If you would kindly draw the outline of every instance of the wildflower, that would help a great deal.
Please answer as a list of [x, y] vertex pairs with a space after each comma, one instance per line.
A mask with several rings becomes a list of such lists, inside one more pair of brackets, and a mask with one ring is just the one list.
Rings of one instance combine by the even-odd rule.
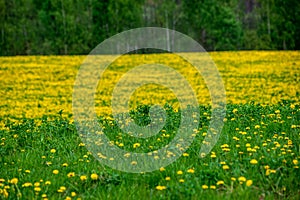
[[90, 176], [92, 180], [96, 180], [100, 177], [96, 174], [95, 173], [91, 174], [91, 176]]
[[7, 197], [8, 199], [9, 194], [5, 188], [3, 191], [3, 194], [6, 199]]
[[253, 159], [249, 161], [251, 162], [249, 163], [253, 164], [257, 164], [259, 162], [255, 159]]
[[52, 153], [56, 153], [56, 149], [51, 149], [50, 152]]
[[246, 182], [246, 186], [248, 186], [248, 187], [252, 185], [253, 183], [253, 181], [251, 180], [247, 180]]
[[206, 185], [202, 185], [202, 189], [208, 189], [208, 186]]
[[65, 186], [61, 186], [57, 191], [57, 192], [61, 193], [65, 191], [66, 189], [66, 187]]
[[68, 177], [71, 178], [69, 177], [74, 177], [75, 176], [75, 172], [71, 172], [67, 174]]
[[166, 186], [161, 186], [160, 185], [156, 186], [156, 189], [159, 190], [165, 190], [166, 188]]
[[236, 178], [232, 177], [231, 176], [231, 181], [236, 181]]
[[166, 177], [165, 180], [168, 181], [172, 179], [170, 177]]
[[223, 170], [228, 170], [229, 168], [229, 166], [228, 165], [224, 165], [222, 166]]
[[180, 179], [179, 181], [180, 183], [184, 183], [184, 179]]
[[36, 187], [35, 186], [34, 191], [39, 192], [41, 191], [41, 188], [40, 187]]
[[193, 169], [188, 169], [187, 172], [190, 173], [194, 173], [196, 171]]
[[215, 185], [211, 185], [210, 188], [211, 189], [216, 189], [216, 186]]
[[293, 162], [294, 165], [298, 165], [298, 160], [294, 159]]
[[32, 171], [29, 170], [25, 170], [25, 173], [30, 173]]
[[18, 179], [16, 178], [14, 178], [10, 180], [11, 183], [16, 185], [18, 183]]
[[177, 172], [178, 175], [182, 175], [184, 173], [180, 170], [178, 171]]
[[137, 162], [136, 161], [132, 161], [131, 164], [132, 165], [137, 165]]
[[64, 199], [67, 200], [71, 200], [71, 197], [68, 196]]
[[246, 178], [242, 176], [237, 179], [241, 182], [245, 182], [246, 180]]
[[86, 145], [83, 143], [81, 143], [77, 146], [82, 147]]
[[69, 165], [67, 163], [63, 163], [62, 165], [63, 167], [67, 167]]
[[52, 170], [53, 174], [57, 175], [59, 172], [58, 170], [53, 170], [53, 172]]
[[39, 187], [40, 186], [40, 182], [35, 182], [34, 185], [35, 187]]
[[213, 154], [209, 157], [214, 158], [216, 158], [216, 156], [217, 155]]
[[50, 181], [46, 181], [45, 184], [46, 185], [50, 185], [52, 183]]
[[81, 177], [80, 175], [80, 180], [83, 181], [87, 180], [87, 176], [83, 175]]
[[32, 183], [28, 182], [25, 183], [21, 186], [23, 187], [27, 187], [32, 186]]
[[223, 185], [224, 183], [225, 182], [221, 180], [217, 182], [216, 185]]
[[183, 153], [184, 158], [185, 157], [188, 157], [190, 155], [187, 153]]
[[162, 167], [159, 169], [161, 172], [166, 170], [165, 169], [164, 167], [163, 167]]
[[140, 147], [140, 143], [135, 143], [134, 145], [133, 143], [133, 148], [135, 148]]
[[71, 196], [74, 197], [77, 195], [76, 192], [71, 192]]

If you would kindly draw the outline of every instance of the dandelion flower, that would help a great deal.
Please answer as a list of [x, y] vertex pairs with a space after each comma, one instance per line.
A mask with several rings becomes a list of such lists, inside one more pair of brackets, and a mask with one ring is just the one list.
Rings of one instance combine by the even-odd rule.
[[216, 186], [215, 185], [211, 185], [210, 188], [211, 189], [216, 189]]
[[229, 166], [228, 165], [224, 165], [222, 166], [223, 170], [228, 170], [229, 168]]
[[134, 145], [133, 143], [133, 148], [135, 148], [140, 147], [140, 143], [135, 143]]
[[252, 185], [253, 183], [253, 181], [251, 180], [247, 180], [246, 182], [246, 186], [248, 186], [248, 187]]
[[254, 165], [258, 163], [259, 162], [255, 159], [251, 159], [253, 160], [250, 160], [250, 163]]
[[165, 180], [168, 181], [172, 179], [170, 177], [166, 177]]
[[241, 182], [245, 182], [246, 180], [246, 178], [242, 176], [237, 179]]
[[71, 172], [66, 175], [70, 178], [75, 176], [75, 172]]
[[223, 185], [224, 183], [225, 182], [221, 180], [217, 182], [216, 185]]
[[51, 149], [50, 152], [52, 153], [56, 153], [56, 149]]
[[202, 189], [208, 189], [208, 186], [206, 185], [202, 185]]
[[10, 184], [11, 183], [16, 185], [18, 183], [18, 179], [16, 178], [14, 178], [10, 180]]
[[188, 157], [190, 155], [188, 153], [184, 153], [182, 154], [184, 157]]
[[180, 170], [178, 171], [177, 172], [178, 175], [182, 175], [184, 173]]
[[80, 175], [80, 180], [83, 181], [87, 180], [87, 176], [83, 175], [81, 177]]
[[194, 173], [196, 171], [193, 169], [188, 169], [187, 172], [190, 173]]
[[181, 183], [184, 183], [184, 179], [179, 179], [180, 184]]
[[59, 172], [58, 170], [53, 170], [53, 172], [52, 170], [53, 174], [57, 175]]
[[156, 189], [159, 190], [165, 190], [166, 188], [166, 186], [161, 186], [160, 185], [156, 186]]
[[92, 180], [96, 180], [100, 177], [96, 174], [95, 173], [91, 174], [91, 176], [90, 176]]

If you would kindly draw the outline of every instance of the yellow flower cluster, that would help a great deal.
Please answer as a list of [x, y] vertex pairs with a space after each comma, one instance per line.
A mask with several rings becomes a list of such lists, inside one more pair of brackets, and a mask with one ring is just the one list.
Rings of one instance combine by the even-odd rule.
[[[51, 116], [57, 116], [59, 113], [66, 117], [72, 114], [72, 95], [74, 83], [79, 68], [86, 56], [18, 56], [16, 57], [0, 57], [0, 79], [1, 83], [0, 88], [0, 106], [1, 108], [0, 117], [10, 117], [16, 119], [25, 117], [32, 118], [38, 118], [44, 115]], [[268, 51], [264, 52], [248, 51], [242, 52], [214, 52], [210, 54], [218, 69], [225, 85], [227, 102], [232, 103], [245, 103], [254, 100], [263, 104], [271, 104], [276, 103], [284, 99], [300, 101], [297, 95], [299, 79], [297, 77], [300, 71], [300, 62], [298, 58], [300, 57], [300, 52], [288, 52]], [[110, 65], [104, 73], [101, 80], [98, 85], [95, 97], [96, 112], [100, 115], [111, 114], [111, 98], [114, 87], [125, 73], [134, 67], [144, 64], [157, 63], [163, 64], [171, 67], [181, 74], [190, 83], [196, 94], [199, 103], [204, 104], [210, 104], [210, 94], [202, 76], [196, 71], [194, 67], [178, 56], [173, 54], [153, 54], [149, 55], [123, 55]], [[175, 107], [179, 106], [178, 102], [174, 93], [168, 88], [153, 84], [149, 84], [137, 88], [130, 99], [130, 104], [132, 108], [140, 104], [160, 104], [171, 103]], [[194, 53], [186, 55], [192, 60], [198, 59]], [[169, 76], [164, 78], [172, 82], [173, 77]], [[102, 56], [101, 59], [105, 62], [107, 57]], [[3, 122], [0, 122], [0, 128], [4, 128]]]

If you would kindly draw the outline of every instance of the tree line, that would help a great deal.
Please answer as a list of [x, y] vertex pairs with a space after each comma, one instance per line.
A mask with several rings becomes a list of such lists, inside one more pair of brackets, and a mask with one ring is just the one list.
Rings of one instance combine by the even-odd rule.
[[59, 54], [87, 54], [99, 43], [117, 33], [134, 28], [149, 26], [169, 28], [187, 34], [197, 41], [208, 51], [261, 49], [292, 50], [299, 49], [300, 43], [300, 0], [42, 0], [0, 0], [0, 55], [4, 55]]

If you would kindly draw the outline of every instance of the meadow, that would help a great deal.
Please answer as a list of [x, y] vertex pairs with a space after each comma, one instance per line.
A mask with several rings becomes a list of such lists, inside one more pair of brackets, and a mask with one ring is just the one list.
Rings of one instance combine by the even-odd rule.
[[[86, 56], [30, 56], [0, 57], [0, 199], [183, 199], [299, 199], [300, 193], [299, 171], [300, 147], [300, 51], [238, 51], [236, 52], [214, 52], [210, 53], [222, 77], [226, 92], [226, 115], [221, 136], [211, 152], [202, 159], [199, 155], [199, 150], [207, 133], [211, 114], [210, 94], [201, 75], [186, 62], [171, 54], [124, 55], [110, 65], [98, 85], [95, 97], [95, 107], [99, 121], [109, 139], [111, 144], [132, 152], [154, 152], [170, 142], [174, 137], [180, 118], [181, 110], [174, 94], [169, 89], [156, 85], [149, 85], [138, 88], [130, 99], [131, 116], [139, 124], [146, 125], [149, 121], [149, 106], [157, 103], [165, 108], [168, 117], [165, 125], [157, 135], [147, 140], [134, 138], [122, 132], [111, 115], [111, 97], [114, 86], [127, 71], [137, 65], [156, 62], [165, 64], [174, 68], [188, 80], [195, 91], [199, 103], [200, 117], [198, 129], [193, 131], [194, 142], [178, 160], [153, 172], [127, 173], [112, 169], [100, 163], [88, 150], [79, 135], [74, 124], [72, 109], [72, 93], [76, 75]], [[109, 56], [102, 56], [103, 63]]]

